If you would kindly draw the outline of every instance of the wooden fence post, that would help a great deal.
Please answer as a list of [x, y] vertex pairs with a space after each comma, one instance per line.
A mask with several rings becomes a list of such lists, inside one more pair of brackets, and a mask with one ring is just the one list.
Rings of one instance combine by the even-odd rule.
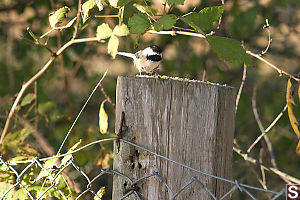
[[[169, 79], [158, 79], [146, 77], [127, 77], [118, 77], [116, 96], [116, 132], [120, 129], [121, 112], [125, 112], [125, 123], [129, 127], [123, 138], [133, 142], [155, 152], [199, 170], [228, 179], [232, 179], [232, 155], [234, 128], [235, 106], [235, 90], [231, 87], [193, 81]], [[195, 176], [218, 198], [223, 195], [231, 188], [230, 184], [200, 174], [163, 159], [157, 157], [123, 142], [114, 144], [114, 169], [126, 175], [134, 181], [156, 171], [175, 193], [188, 181]], [[160, 182], [158, 178], [152, 176], [136, 184], [144, 200], [164, 200], [171, 199], [172, 195], [165, 185]], [[175, 199], [187, 199], [191, 200], [210, 199], [209, 194], [198, 183], [192, 183], [179, 194]], [[120, 199], [128, 190], [130, 185], [128, 181], [119, 175], [114, 175], [113, 182], [113, 200]], [[126, 199], [137, 199], [133, 193]]]

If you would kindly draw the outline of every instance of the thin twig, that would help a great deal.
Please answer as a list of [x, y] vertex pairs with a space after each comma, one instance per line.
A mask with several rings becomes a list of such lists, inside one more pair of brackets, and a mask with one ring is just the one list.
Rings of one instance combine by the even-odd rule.
[[[266, 185], [266, 181], [265, 170], [262, 166], [260, 166], [261, 174], [262, 177], [260, 181], [262, 186], [263, 186], [264, 189], [268, 189]], [[259, 154], [259, 162], [262, 163], [263, 163], [263, 152], [264, 154], [263, 148], [261, 148]]]
[[36, 116], [34, 120], [34, 127], [37, 131], [38, 127], [38, 119], [39, 121], [38, 112], [38, 106], [37, 91], [37, 81], [35, 81], [34, 84], [34, 97], [35, 97], [34, 101], [34, 105], [35, 109], [34, 107], [35, 116]]
[[265, 63], [274, 69], [278, 72], [281, 77], [282, 74], [286, 75], [291, 78], [297, 81], [298, 83], [300, 80], [300, 79], [280, 69], [268, 61], [263, 58], [258, 54], [253, 53], [250, 51], [246, 51], [246, 53], [256, 58]]
[[102, 93], [105, 97], [108, 102], [114, 107], [115, 107], [115, 104], [107, 94], [104, 89], [101, 83], [100, 82], [99, 87]]
[[[64, 60], [62, 55], [60, 55], [59, 57], [58, 55], [60, 65], [59, 67], [60, 71], [60, 75], [63, 81], [64, 90], [65, 96], [66, 94], [66, 98], [68, 113], [68, 120], [71, 120], [72, 114], [72, 106], [71, 101], [72, 103], [70, 96], [68, 80], [65, 73]], [[61, 47], [61, 32], [59, 31], [57, 31], [57, 43], [59, 50]]]
[[268, 43], [266, 49], [263, 51], [262, 51], [261, 55], [263, 55], [268, 51], [272, 41], [271, 36], [270, 30], [270, 26], [267, 18], [266, 21], [266, 25], [263, 26], [263, 28], [267, 30], [268, 34]]
[[285, 182], [286, 180], [288, 184], [293, 183], [300, 184], [300, 180], [281, 171], [276, 168], [270, 167], [268, 167], [261, 163], [257, 160], [251, 157], [247, 154], [246, 153], [242, 153], [242, 150], [236, 147], [233, 147], [233, 150], [247, 161], [253, 164], [255, 164], [261, 166], [266, 170], [271, 171], [282, 178]]
[[102, 82], [105, 77], [107, 73], [107, 69], [106, 71], [101, 78], [89, 96], [85, 103], [82, 107], [80, 111], [73, 122], [61, 145], [60, 146], [58, 151], [57, 154], [57, 156], [60, 152], [67, 139], [71, 132], [77, 121], [81, 115], [81, 114], [85, 108], [90, 99], [98, 87], [101, 82]]
[[205, 81], [206, 77], [206, 70], [205, 69], [203, 70], [202, 81]]
[[246, 64], [242, 65], [244, 66], [243, 70], [243, 74], [241, 84], [239, 88], [238, 93], [236, 99], [235, 106], [235, 110], [237, 113], [237, 108], [239, 103], [240, 97], [242, 92], [246, 77], [247, 69], [247, 68]]
[[[261, 132], [264, 132], [264, 128], [260, 119], [259, 116], [257, 109], [256, 100], [256, 93], [257, 91], [256, 84], [253, 89], [252, 102], [252, 108], [255, 118], [256, 121], [258, 125]], [[267, 145], [268, 150], [270, 155], [272, 166], [273, 164], [273, 167], [277, 168], [277, 166], [276, 162], [272, 145], [267, 135], [263, 135], [264, 139]]]
[[77, 36], [79, 24], [80, 19], [81, 5], [81, 0], [78, 0], [78, 4], [77, 17], [76, 23], [74, 27], [75, 30], [74, 31], [72, 39], [75, 39]]
[[173, 1], [169, 6], [168, 10], [167, 8], [166, 14], [168, 14], [174, 6], [175, 5]]
[[73, 44], [87, 42], [92, 42], [99, 41], [97, 42], [103, 41], [96, 37], [92, 37], [94, 38], [89, 38], [75, 39], [68, 42], [54, 54], [51, 57], [48, 61], [42, 68], [42, 69], [35, 74], [30, 80], [23, 84], [21, 89], [16, 98], [10, 111], [8, 116], [4, 127], [2, 132], [0, 140], [0, 143], [1, 145], [7, 132], [13, 116], [16, 110], [18, 105], [29, 86], [30, 86], [40, 77], [47, 71], [58, 55], [59, 56], [65, 50]]
[[250, 152], [256, 144], [260, 141], [262, 137], [270, 131], [277, 122], [282, 116], [284, 112], [285, 112], [287, 108], [287, 104], [286, 104], [283, 109], [274, 120], [269, 126], [266, 130], [263, 131], [259, 137], [257, 137], [257, 139], [253, 142], [249, 148], [248, 147], [247, 153], [251, 153]]
[[148, 30], [147, 33], [156, 34], [166, 35], [170, 35], [175, 36], [177, 34], [183, 35], [192, 36], [203, 38], [207, 38], [202, 34], [193, 32], [179, 31], [173, 30], [175, 31], [162, 31]]
[[[179, 31], [174, 30], [170, 31], [162, 31], [148, 30], [147, 33], [156, 34], [166, 35], [170, 35], [175, 36], [176, 34], [192, 36], [202, 38], [206, 38], [205, 35], [198, 33], [193, 32]], [[247, 49], [246, 53], [256, 58], [265, 63], [269, 66], [276, 70], [279, 74], [280, 75], [284, 74], [293, 79], [297, 81], [298, 83], [300, 80], [300, 79], [295, 76], [292, 75], [280, 69], [274, 65], [263, 58], [258, 54], [256, 54], [248, 50]]]
[[34, 40], [34, 42], [33, 42], [30, 40], [31, 42], [42, 47], [44, 48], [51, 53], [52, 56], [54, 53], [55, 52], [51, 50], [46, 44], [41, 42], [40, 40], [41, 38], [36, 37], [34, 33], [33, 33], [29, 27], [27, 27], [27, 30], [30, 35]]
[[[222, 14], [219, 19], [217, 28], [215, 29], [219, 30], [220, 28], [220, 27], [222, 20]], [[225, 3], [224, 0], [221, 0], [221, 4], [224, 6]]]

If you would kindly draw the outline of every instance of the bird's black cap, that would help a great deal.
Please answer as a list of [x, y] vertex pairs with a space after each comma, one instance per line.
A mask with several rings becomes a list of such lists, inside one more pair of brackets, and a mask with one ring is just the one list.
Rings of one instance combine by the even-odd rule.
[[162, 54], [162, 51], [160, 47], [156, 45], [151, 45], [150, 48], [155, 52], [160, 54], [161, 52]]

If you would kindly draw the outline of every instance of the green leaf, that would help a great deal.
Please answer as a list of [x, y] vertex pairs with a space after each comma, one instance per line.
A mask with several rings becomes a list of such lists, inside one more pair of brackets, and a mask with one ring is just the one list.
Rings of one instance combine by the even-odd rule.
[[130, 18], [129, 19], [128, 24], [130, 28], [130, 32], [133, 33], [139, 34], [143, 33], [150, 27], [150, 23], [148, 19], [147, 15], [140, 13], [136, 14], [135, 14]]
[[54, 102], [48, 101], [49, 102], [41, 103], [38, 105], [38, 112], [43, 115], [43, 114], [47, 114], [46, 113], [55, 109], [56, 105]]
[[117, 5], [120, 6], [124, 6], [128, 4], [128, 3], [132, 1], [133, 0], [119, 0]]
[[241, 43], [235, 40], [228, 38], [217, 36], [207, 36], [207, 39], [210, 44], [215, 52], [217, 53], [218, 57], [222, 60], [224, 59], [233, 64], [240, 64], [245, 63], [246, 65], [250, 65], [251, 61], [243, 48], [242, 49]]
[[200, 33], [205, 37], [204, 35], [206, 34], [194, 23], [189, 21], [185, 18], [183, 17], [179, 17], [179, 19], [180, 19], [184, 22], [188, 24], [193, 28], [195, 28], [193, 29]]
[[7, 143], [11, 143], [11, 142], [15, 144], [23, 144], [24, 140], [35, 130], [33, 130], [29, 128], [24, 128], [20, 131], [19, 131], [12, 133], [8, 134], [5, 138], [5, 142]]
[[90, 16], [90, 14], [94, 7], [97, 6], [99, 11], [102, 11], [103, 10], [103, 6], [101, 2], [101, 0], [89, 0], [85, 2], [82, 6], [82, 11], [81, 11], [82, 13], [83, 23], [87, 22], [86, 21]]
[[[64, 157], [61, 162], [60, 167], [60, 168], [66, 164], [69, 160], [73, 159], [73, 158], [72, 154], [71, 154], [64, 156]], [[68, 151], [67, 153], [69, 153], [75, 150], [81, 142], [81, 138], [79, 141], [80, 142], [78, 142], [71, 147]]]
[[118, 51], [119, 42], [118, 38], [114, 35], [113, 34], [109, 40], [108, 45], [107, 49], [108, 47], [108, 54], [110, 54], [114, 59]]
[[50, 25], [52, 28], [56, 27], [57, 24], [63, 22], [63, 21], [66, 17], [66, 15], [69, 11], [70, 9], [66, 6], [65, 6], [61, 8], [52, 13], [49, 14], [49, 19]]
[[134, 3], [133, 5], [136, 9], [142, 13], [149, 14], [147, 15], [152, 15], [154, 18], [153, 14], [154, 16], [156, 12], [157, 14], [157, 10], [150, 6], [137, 4], [138, 3]]
[[[97, 194], [101, 199], [105, 193], [105, 186], [101, 187], [97, 193]], [[95, 200], [99, 200], [97, 196], [95, 194], [94, 199]]]
[[35, 99], [35, 95], [32, 93], [30, 93], [25, 96], [20, 104], [20, 107], [25, 106], [29, 104]]
[[166, 15], [158, 19], [156, 23], [155, 22], [154, 27], [156, 31], [165, 30], [171, 29], [172, 27], [176, 22], [176, 16], [172, 14], [168, 15]]
[[129, 35], [129, 30], [127, 26], [128, 25], [123, 24], [121, 25], [116, 25], [113, 31], [113, 35], [120, 36], [125, 36]]
[[104, 23], [100, 25], [97, 28], [97, 33], [96, 37], [100, 38], [101, 39], [105, 39], [109, 38], [112, 34], [112, 30], [107, 23]]
[[173, 3], [179, 5], [184, 5], [184, 1], [186, 0], [167, 0], [167, 1], [169, 5]]
[[188, 20], [189, 24], [191, 23], [196, 25], [197, 26], [202, 30], [207, 30], [212, 28], [213, 26], [213, 22], [218, 21], [224, 11], [224, 6], [214, 6], [212, 7], [208, 7], [203, 9], [198, 12], [200, 13], [193, 13], [187, 16], [186, 19]]
[[108, 0], [109, 4], [113, 7], [116, 8], [118, 5], [118, 0]]

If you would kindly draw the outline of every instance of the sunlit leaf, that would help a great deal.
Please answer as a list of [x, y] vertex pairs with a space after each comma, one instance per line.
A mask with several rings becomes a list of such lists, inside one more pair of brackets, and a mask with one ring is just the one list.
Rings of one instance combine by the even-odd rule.
[[114, 35], [113, 34], [109, 40], [107, 50], [109, 55], [110, 54], [114, 59], [118, 51], [119, 41], [119, 39]]
[[146, 10], [146, 6], [134, 3], [133, 6], [137, 8], [136, 9], [143, 13], [144, 13], [148, 12]]
[[101, 2], [101, 0], [89, 0], [85, 2], [82, 6], [82, 11], [81, 11], [82, 13], [83, 23], [87, 22], [86, 21], [90, 16], [90, 14], [92, 10], [95, 6], [97, 6], [99, 11], [102, 11], [103, 10], [103, 6]]
[[[62, 159], [60, 167], [65, 165], [69, 160], [73, 159], [73, 158], [72, 154], [68, 154], [70, 155], [63, 156], [65, 157]], [[81, 142], [81, 139], [69, 149], [67, 153], [69, 153], [75, 150]]]
[[300, 154], [300, 141], [299, 139], [296, 149], [296, 152], [299, 156]]
[[167, 15], [163, 16], [162, 17], [157, 20], [157, 21], [154, 25], [154, 27], [156, 31], [165, 30], [171, 29], [172, 27], [176, 22], [176, 16], [172, 14]]
[[[208, 7], [201, 10], [197, 13], [195, 12], [187, 16], [186, 18], [188, 21], [188, 22], [197, 26], [202, 30], [204, 31], [205, 30], [211, 29], [213, 26], [213, 22], [218, 21], [224, 11], [224, 6], [214, 6], [212, 7]], [[191, 26], [193, 27], [192, 24]]]
[[294, 114], [293, 109], [293, 105], [295, 105], [294, 98], [293, 100], [293, 95], [291, 79], [289, 79], [287, 85], [286, 99], [288, 108], [288, 113], [290, 122], [294, 131], [298, 138], [299, 140], [300, 136], [300, 133], [298, 128], [299, 124]]
[[[99, 111], [99, 129], [100, 133], [105, 134], [107, 132], [108, 126], [108, 116], [104, 108], [104, 105], [106, 101], [105, 99], [101, 104]], [[116, 38], [117, 39], [114, 35], [110, 40], [113, 38]]]
[[57, 24], [63, 22], [63, 21], [66, 17], [66, 15], [69, 11], [70, 9], [66, 6], [65, 6], [61, 8], [52, 13], [49, 14], [49, 19], [50, 25], [52, 28], [56, 27]]
[[46, 170], [42, 169], [41, 170], [39, 174], [36, 179], [37, 180], [41, 179], [42, 178], [47, 177], [51, 180], [54, 178], [50, 176], [49, 173], [51, 174], [53, 167], [56, 166], [56, 163], [59, 158], [53, 158], [51, 159], [50, 159], [44, 162], [46, 163], [43, 164], [43, 168], [47, 169]]
[[167, 1], [169, 5], [173, 3], [176, 4], [180, 5], [184, 5], [184, 1], [186, 0], [167, 0]]
[[9, 162], [13, 162], [9, 164], [12, 165], [17, 165], [12, 163], [14, 162], [12, 161], [18, 161], [27, 160], [31, 158], [27, 156], [17, 156], [13, 158], [8, 160]]
[[108, 0], [109, 4], [113, 7], [116, 8], [118, 5], [118, 1], [120, 0]]
[[[105, 186], [102, 187], [98, 190], [97, 194], [101, 199], [105, 193]], [[95, 194], [94, 199], [95, 200], [99, 200], [97, 196]]]
[[97, 27], [97, 33], [96, 37], [97, 37], [101, 39], [106, 39], [110, 37], [111, 37], [112, 33], [112, 30], [107, 23], [103, 23]]
[[300, 82], [298, 82], [298, 93], [299, 103], [300, 101]]
[[130, 32], [133, 33], [139, 34], [143, 33], [150, 27], [150, 23], [148, 19], [147, 15], [140, 13], [136, 14], [135, 14], [130, 18], [129, 19], [128, 24], [130, 28]]
[[32, 93], [30, 93], [26, 95], [23, 99], [20, 104], [20, 107], [25, 106], [31, 103], [33, 103], [31, 102], [35, 99], [35, 95]]
[[251, 61], [250, 59], [243, 48], [242, 49], [241, 43], [235, 40], [229, 38], [217, 36], [207, 36], [207, 39], [210, 44], [211, 45], [213, 50], [217, 53], [218, 57], [222, 60], [224, 59], [233, 64], [237, 64], [237, 65], [245, 63], [246, 65], [250, 65]]
[[113, 34], [117, 36], [125, 36], [129, 35], [129, 30], [127, 26], [128, 25], [123, 24], [121, 25], [116, 25], [113, 31]]
[[13, 198], [16, 199], [28, 199], [26, 198], [27, 196], [27, 195], [25, 191], [23, 191], [25, 190], [21, 188], [19, 189], [14, 193]]

